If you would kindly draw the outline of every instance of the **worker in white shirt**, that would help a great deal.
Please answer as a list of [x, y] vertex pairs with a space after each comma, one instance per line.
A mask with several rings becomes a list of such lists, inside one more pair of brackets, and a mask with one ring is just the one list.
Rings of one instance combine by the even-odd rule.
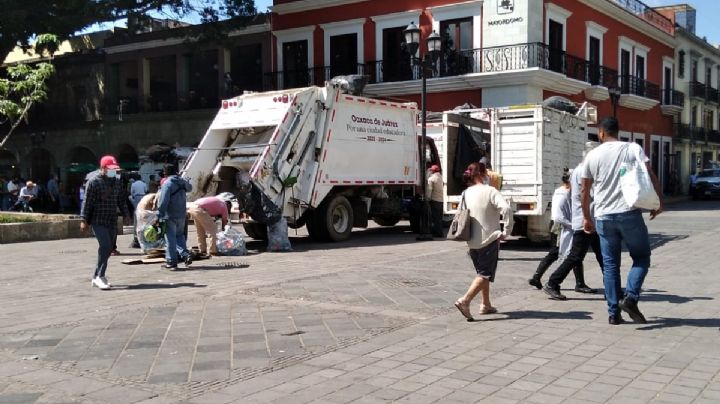
[[431, 214], [432, 233], [433, 237], [444, 237], [442, 221], [443, 213], [443, 203], [444, 185], [440, 167], [437, 165], [432, 165], [430, 168], [431, 175], [427, 178], [427, 184], [426, 197], [430, 204]]

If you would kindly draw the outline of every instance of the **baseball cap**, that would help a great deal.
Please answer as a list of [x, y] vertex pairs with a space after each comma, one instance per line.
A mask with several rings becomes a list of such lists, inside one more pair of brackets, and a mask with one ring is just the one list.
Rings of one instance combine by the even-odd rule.
[[105, 168], [110, 169], [118, 169], [120, 168], [118, 163], [115, 157], [110, 155], [105, 155], [107, 156], [103, 156], [100, 160], [100, 167], [101, 169]]
[[430, 171], [435, 172], [440, 172], [440, 168], [439, 165], [433, 165], [430, 167]]

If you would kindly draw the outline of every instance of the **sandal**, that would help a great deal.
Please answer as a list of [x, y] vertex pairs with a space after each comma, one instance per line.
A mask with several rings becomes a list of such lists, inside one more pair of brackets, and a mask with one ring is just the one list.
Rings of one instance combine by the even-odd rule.
[[473, 318], [470, 312], [469, 305], [464, 303], [460, 300], [455, 301], [455, 306], [467, 320], [473, 320]]
[[480, 314], [484, 315], [493, 314], [497, 313], [498, 311], [496, 307], [484, 307], [480, 310]]

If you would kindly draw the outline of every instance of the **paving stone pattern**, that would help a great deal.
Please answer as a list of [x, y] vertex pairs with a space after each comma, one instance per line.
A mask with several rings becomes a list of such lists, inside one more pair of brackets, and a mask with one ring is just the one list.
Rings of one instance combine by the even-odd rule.
[[[296, 252], [285, 254], [255, 253], [248, 256], [198, 262], [187, 271], [168, 273], [155, 266], [124, 266], [114, 257], [107, 273], [116, 289], [105, 293], [90, 287], [89, 277], [96, 245], [93, 239], [42, 242], [0, 246], [4, 266], [0, 280], [0, 403], [65, 402], [102, 403], [182, 403], [270, 402], [369, 403], [394, 401], [419, 403], [516, 402], [545, 403], [603, 402], [720, 403], [720, 311], [714, 301], [720, 291], [716, 260], [720, 211], [714, 202], [680, 203], [651, 223], [653, 260], [641, 306], [650, 323], [609, 326], [602, 295], [581, 295], [568, 290], [567, 302], [555, 302], [525, 284], [545, 250], [519, 242], [504, 243], [493, 298], [501, 313], [466, 323], [452, 305], [472, 279], [472, 269], [460, 242], [417, 243], [405, 228], [375, 228], [355, 233], [353, 241], [340, 245], [312, 244], [301, 234], [293, 239]], [[596, 287], [603, 285], [596, 262], [589, 256], [585, 263], [587, 282]], [[262, 243], [249, 242], [251, 249], [262, 250]], [[119, 246], [127, 245], [128, 236], [121, 236]], [[573, 287], [571, 275], [564, 287]]]

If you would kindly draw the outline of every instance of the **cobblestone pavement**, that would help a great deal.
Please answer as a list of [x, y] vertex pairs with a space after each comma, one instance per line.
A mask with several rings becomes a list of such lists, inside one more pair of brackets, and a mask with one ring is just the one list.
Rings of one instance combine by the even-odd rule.
[[[115, 289], [106, 292], [91, 288], [89, 280], [96, 247], [94, 238], [0, 246], [0, 403], [109, 403], [346, 402], [477, 402], [500, 403], [521, 402], [720, 403], [720, 309], [715, 301], [720, 291], [717, 257], [720, 246], [720, 205], [715, 201], [678, 203], [650, 224], [654, 258], [640, 306], [650, 321], [645, 325], [609, 326], [603, 296], [574, 294], [572, 275], [565, 284], [569, 301], [555, 302], [525, 283], [545, 251], [516, 240], [503, 244], [499, 273], [491, 294], [501, 313], [466, 323], [452, 305], [471, 280], [473, 273], [462, 244], [443, 241], [417, 243], [406, 227], [370, 229], [356, 232], [350, 242], [336, 245], [311, 243], [301, 234], [293, 238], [295, 253], [262, 253], [262, 243], [250, 241], [251, 255], [200, 261], [184, 272], [165, 272], [156, 265], [127, 266], [114, 256], [107, 273]], [[585, 263], [588, 284], [602, 287], [598, 266], [589, 255]], [[129, 236], [121, 236], [118, 244], [129, 256]]]

